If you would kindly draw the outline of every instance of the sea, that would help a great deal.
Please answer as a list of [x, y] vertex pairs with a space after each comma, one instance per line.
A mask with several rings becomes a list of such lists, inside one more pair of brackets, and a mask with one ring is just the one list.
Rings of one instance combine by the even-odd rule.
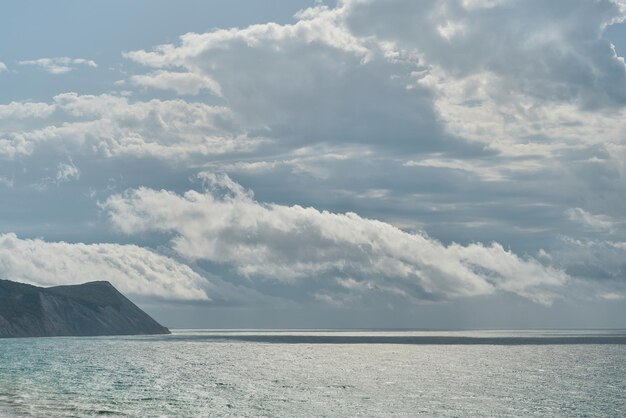
[[0, 339], [0, 417], [89, 417], [93, 416], [166, 417], [318, 417], [509, 416], [626, 417], [626, 331], [394, 331], [372, 330], [335, 331], [253, 330], [174, 330], [172, 335], [81, 338]]

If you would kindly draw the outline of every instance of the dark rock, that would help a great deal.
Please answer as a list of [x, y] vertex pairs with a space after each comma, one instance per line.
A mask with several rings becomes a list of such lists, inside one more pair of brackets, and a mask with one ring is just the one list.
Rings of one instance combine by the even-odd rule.
[[135, 335], [140, 334], [170, 334], [169, 330], [158, 323], [115, 289], [108, 281], [93, 282], [72, 286], [61, 286], [45, 288], [0, 279], [0, 338], [15, 337], [73, 336]]

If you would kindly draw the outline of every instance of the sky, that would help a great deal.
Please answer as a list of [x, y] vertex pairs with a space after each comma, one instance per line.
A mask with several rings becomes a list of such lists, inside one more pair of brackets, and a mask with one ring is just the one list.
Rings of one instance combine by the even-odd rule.
[[0, 5], [0, 245], [0, 277], [45, 286], [107, 280], [166, 326], [181, 328], [621, 328], [626, 326], [626, 8], [624, 0], [359, 0], [175, 1], [167, 0], [25, 1]]

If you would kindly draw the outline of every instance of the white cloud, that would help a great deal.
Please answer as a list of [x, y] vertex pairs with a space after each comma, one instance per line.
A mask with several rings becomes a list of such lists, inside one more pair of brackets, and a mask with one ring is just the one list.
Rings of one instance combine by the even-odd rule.
[[399, 49], [414, 51], [430, 65], [439, 68], [452, 77], [461, 78], [478, 74], [491, 74], [502, 99], [511, 91], [528, 95], [542, 101], [575, 101], [587, 108], [593, 108], [626, 104], [626, 67], [609, 42], [602, 38], [602, 32], [606, 26], [624, 19], [624, 11], [613, 1], [556, 0], [546, 9], [545, 2], [537, 0], [517, 1], [481, 2], [483, 7], [476, 7], [478, 2], [465, 2], [457, 0], [436, 0], [420, 1], [402, 0], [391, 2], [383, 0], [346, 0], [341, 3], [346, 24], [352, 33], [359, 37], [372, 36], [381, 41], [393, 42]]
[[[317, 143], [342, 144], [366, 144], [392, 149], [429, 149], [446, 146], [445, 138], [433, 110], [431, 93], [428, 89], [415, 84], [411, 74], [424, 69], [416, 56], [396, 50], [387, 43], [383, 44], [370, 37], [358, 38], [348, 31], [343, 22], [342, 10], [317, 7], [300, 13], [298, 22], [292, 25], [260, 24], [241, 29], [219, 30], [202, 34], [189, 33], [181, 36], [179, 44], [160, 45], [151, 51], [130, 51], [125, 56], [141, 64], [158, 69], [181, 69], [200, 78], [208, 77], [220, 86], [221, 93], [237, 121], [249, 132], [258, 132], [277, 141], [282, 149]], [[171, 89], [177, 89], [177, 81], [167, 81]]]
[[58, 75], [67, 73], [74, 70], [80, 66], [96, 68], [97, 64], [92, 60], [80, 58], [58, 57], [52, 58], [43, 58], [32, 60], [26, 60], [18, 62], [21, 65], [30, 65], [39, 67], [48, 73]]
[[160, 71], [156, 71], [148, 74], [138, 75], [131, 76], [129, 80], [132, 85], [147, 87], [164, 90], [172, 90], [181, 95], [195, 95], [199, 94], [201, 90], [206, 90], [218, 96], [222, 96], [220, 85], [209, 77], [191, 73]]
[[0, 238], [0, 277], [45, 286], [83, 283], [89, 281], [104, 280], [109, 281], [122, 292], [127, 294], [154, 297], [167, 300], [209, 300], [204, 288], [209, 286], [206, 280], [188, 267], [172, 259], [134, 245], [69, 243], [63, 242], [48, 242], [38, 239], [20, 239], [14, 234], [2, 234]]
[[[420, 152], [439, 153], [437, 160], [452, 170], [464, 169], [487, 181], [532, 173], [549, 164], [559, 169], [564, 150], [591, 144], [613, 145], [620, 140], [626, 120], [623, 112], [583, 115], [579, 108], [582, 101], [600, 106], [619, 100], [621, 62], [600, 35], [603, 25], [620, 18], [619, 12], [605, 0], [604, 5], [576, 3], [576, 11], [564, 6], [547, 20], [538, 4], [444, 0], [422, 2], [367, 0], [348, 0], [333, 8], [318, 6], [298, 13], [295, 25], [268, 24], [182, 35], [178, 44], [161, 45], [150, 51], [125, 52], [127, 58], [157, 69], [147, 74], [133, 75], [126, 80], [132, 85], [173, 90], [180, 94], [198, 95], [203, 89], [222, 96], [227, 107], [214, 107], [181, 101], [132, 102], [120, 96], [58, 96], [64, 103], [36, 103], [62, 110], [56, 119], [36, 130], [30, 120], [23, 130], [0, 131], [0, 155], [10, 158], [33, 153], [39, 143], [55, 140], [83, 149], [91, 147], [106, 156], [125, 155], [208, 162], [215, 155], [248, 153], [270, 142], [274, 153], [286, 153], [316, 143], [339, 145], [357, 143], [401, 154]], [[509, 159], [492, 169], [464, 154], [447, 136], [442, 121], [449, 132], [484, 147], [488, 151], [520, 159], [514, 163]], [[574, 62], [572, 80], [563, 80], [561, 69], [571, 57]], [[220, 116], [206, 124], [197, 116], [201, 111]], [[528, 23], [529, 27], [508, 25], [512, 14]], [[547, 66], [532, 65], [533, 58], [547, 55]], [[378, 11], [397, 24], [381, 26]], [[572, 91], [542, 97], [548, 92], [566, 86]], [[570, 34], [578, 26], [586, 29], [576, 37]], [[196, 122], [183, 117], [184, 112], [196, 115]], [[550, 53], [555, 49], [568, 52], [562, 55]], [[592, 87], [578, 81], [592, 79]], [[616, 88], [602, 87], [614, 80]], [[148, 117], [133, 117], [150, 112]], [[596, 50], [607, 54], [594, 56]]]
[[[619, 17], [607, 0], [555, 2], [495, 0], [341, 1], [336, 9], [320, 6], [299, 13], [293, 25], [264, 24], [185, 35], [170, 45], [125, 54], [148, 69], [125, 65], [123, 92], [97, 95], [62, 94], [41, 103], [16, 102], [0, 105], [0, 187], [9, 205], [3, 213], [19, 233], [71, 234], [72, 240], [98, 240], [98, 234], [110, 234], [93, 202], [98, 198], [118, 228], [132, 235], [122, 240], [148, 244], [171, 259], [135, 246], [87, 245], [89, 254], [103, 252], [125, 263], [105, 277], [129, 277], [115, 283], [126, 293], [132, 277], [144, 284], [144, 273], [132, 273], [132, 268], [158, 271], [158, 283], [193, 281], [173, 298], [192, 299], [205, 292], [215, 305], [236, 303], [250, 307], [270, 295], [291, 299], [305, 310], [308, 303], [381, 307], [511, 292], [545, 304], [559, 297], [621, 300], [626, 295], [624, 235], [626, 156], [622, 60], [600, 35], [603, 24]], [[12, 273], [16, 279], [62, 283], [68, 270], [110, 271], [98, 256], [74, 256], [82, 244], [36, 242], [3, 251], [1, 261], [20, 256], [24, 262]], [[207, 175], [207, 192], [187, 192], [187, 179], [202, 170], [226, 171], [257, 192], [257, 197], [229, 179]], [[55, 258], [78, 260], [81, 266], [56, 267]], [[158, 89], [184, 96], [174, 100], [149, 100], [163, 95]], [[91, 275], [73, 274], [72, 284], [92, 279]], [[44, 194], [28, 188], [43, 178]], [[82, 224], [92, 221], [89, 228], [74, 228], [74, 214]], [[159, 266], [170, 263], [181, 271], [174, 274]], [[159, 284], [157, 298], [170, 293]], [[102, 85], [81, 85], [82, 92]], [[107, 198], [129, 187], [138, 189]], [[560, 233], [577, 239], [560, 241]], [[29, 209], [14, 216], [14, 207]], [[111, 64], [111, 76], [122, 68]], [[147, 282], [137, 295], [154, 286]], [[488, 304], [499, 297], [479, 298]], [[29, 247], [43, 247], [30, 256]], [[39, 257], [49, 264], [38, 268]], [[615, 241], [589, 241], [601, 237]]]
[[488, 181], [499, 181], [503, 179], [502, 175], [492, 168], [488, 166], [481, 169], [466, 161], [460, 160], [455, 160], [432, 158], [428, 158], [419, 161], [411, 160], [404, 163], [404, 166], [409, 167], [427, 167], [460, 170], [479, 175]]
[[512, 292], [542, 303], [549, 303], [556, 295], [554, 290], [565, 283], [567, 278], [563, 272], [543, 265], [531, 258], [523, 259], [497, 244], [445, 245], [420, 233], [406, 233], [386, 223], [363, 218], [353, 213], [337, 214], [305, 207], [258, 203], [253, 199], [252, 194], [226, 176], [203, 173], [207, 188], [205, 193], [190, 191], [181, 196], [167, 191], [157, 191], [143, 188], [112, 196], [103, 204], [115, 226], [127, 234], [155, 231], [174, 233], [171, 245], [178, 254], [190, 260], [203, 260], [228, 265], [245, 277], [292, 283], [305, 280], [317, 288], [337, 287], [340, 292], [383, 292], [402, 296], [410, 300], [442, 299], [491, 294], [497, 291]]
[[464, 25], [456, 22], [450, 21], [446, 21], [445, 24], [440, 24], [442, 25], [437, 26], [437, 30], [442, 37], [451, 42], [455, 37], [462, 36], [465, 29]]
[[12, 102], [8, 104], [0, 105], [0, 120], [6, 123], [13, 119], [45, 118], [51, 115], [54, 111], [55, 107], [53, 104], [32, 102]]
[[[125, 53], [126, 57], [153, 68], [180, 68], [199, 77], [209, 77], [217, 83], [236, 120], [249, 131], [261, 131], [273, 139], [336, 144], [360, 143], [398, 152], [438, 152], [442, 161], [452, 161], [445, 153], [463, 154], [446, 137], [444, 130], [507, 158], [495, 170], [467, 155], [457, 156], [452, 170], [461, 166], [488, 181], [532, 173], [549, 166], [569, 170], [562, 151], [595, 144], [615, 144], [622, 140], [626, 117], [620, 106], [626, 103], [626, 65], [601, 34], [606, 25], [624, 19], [623, 11], [610, 1], [565, 1], [547, 10], [542, 2], [430, 0], [424, 1], [345, 0], [336, 8], [320, 6], [300, 12], [294, 25], [260, 24], [241, 29], [219, 30], [202, 34], [190, 33], [181, 36], [179, 44], [160, 45], [151, 51], [142, 50]], [[580, 109], [614, 108], [614, 112], [592, 113]]]
[[[151, 73], [130, 76], [127, 81], [132, 85], [171, 90], [192, 96], [205, 89], [223, 97], [228, 107], [219, 108], [229, 120], [201, 126], [209, 135], [202, 139], [194, 122], [187, 127], [166, 123], [162, 110], [150, 121], [140, 122], [152, 129], [142, 129], [107, 117], [115, 112], [116, 119], [154, 105], [156, 101], [130, 103], [103, 96], [93, 99], [78, 95], [75, 102], [99, 101], [112, 109], [75, 124], [71, 114], [61, 114], [58, 120], [39, 129], [11, 130], [0, 135], [0, 153], [11, 158], [33, 152], [36, 143], [48, 139], [74, 138], [75, 143], [93, 142], [106, 155], [126, 154], [184, 159], [193, 154], [207, 156], [249, 151], [252, 138], [272, 138], [272, 146], [291, 149], [314, 143], [338, 144], [357, 143], [398, 152], [441, 152], [441, 159], [491, 180], [505, 176], [501, 170], [488, 172], [468, 156], [452, 159], [442, 154], [459, 151], [449, 143], [441, 122], [455, 135], [483, 144], [490, 151], [527, 159], [515, 171], [532, 171], [548, 162], [563, 150], [591, 143], [616, 143], [624, 128], [624, 113], [581, 115], [580, 104], [589, 108], [614, 105], [626, 98], [625, 67], [613, 48], [600, 35], [606, 25], [624, 18], [619, 8], [609, 1], [564, 3], [547, 10], [541, 2], [433, 0], [423, 2], [370, 0], [345, 0], [334, 9], [321, 5], [299, 12], [296, 24], [282, 25], [271, 23], [182, 35], [179, 43], [124, 53], [127, 58], [156, 69]], [[96, 65], [90, 60], [61, 57], [22, 62], [65, 70], [73, 65]], [[167, 102], [163, 106], [198, 108], [198, 104]], [[211, 133], [220, 124], [218, 138]], [[550, 137], [551, 142], [532, 139]]]
[[8, 69], [6, 65], [2, 62], [0, 62], [0, 72], [7, 71]]
[[[266, 24], [182, 35], [179, 42], [124, 55], [150, 68], [147, 74], [128, 75], [123, 88], [154, 88], [191, 96], [210, 91], [217, 106], [202, 104], [202, 95], [189, 100], [136, 100], [131, 92], [97, 95], [60, 94], [48, 103], [14, 102], [0, 106], [0, 183], [20, 185], [20, 176], [35, 172], [51, 184], [75, 178], [84, 183], [92, 181], [95, 170], [124, 165], [118, 187], [137, 187], [149, 178], [153, 187], [180, 188], [180, 179], [156, 185], [160, 173], [145, 173], [123, 160], [130, 157], [171, 161], [183, 178], [200, 170], [224, 170], [239, 174], [247, 184], [257, 182], [266, 200], [303, 201], [320, 207], [349, 208], [390, 223], [375, 222], [352, 214], [336, 214], [295, 206], [262, 204], [232, 183], [229, 199], [214, 192], [178, 194], [143, 188], [108, 200], [117, 225], [131, 232], [150, 229], [141, 218], [162, 226], [182, 256], [229, 266], [242, 275], [300, 283], [305, 279], [322, 289], [315, 293], [317, 299], [337, 301], [337, 292], [382, 290], [416, 299], [454, 297], [508, 290], [547, 302], [566, 276], [494, 244], [444, 245], [422, 234], [408, 234], [388, 224], [419, 226], [444, 239], [499, 241], [524, 249], [549, 243], [560, 233], [610, 232], [617, 240], [626, 189], [626, 128], [624, 62], [602, 35], [603, 27], [624, 17], [610, 1], [557, 1], [548, 9], [543, 1], [475, 0], [345, 0], [335, 8], [320, 6], [300, 12], [292, 25]], [[35, 64], [59, 73], [87, 63], [62, 61]], [[119, 161], [88, 165], [90, 161], [115, 157]], [[588, 213], [573, 204], [612, 216]], [[431, 254], [442, 262], [429, 261], [421, 254]], [[108, 186], [93, 196], [109, 196]], [[69, 156], [84, 172], [65, 162]], [[405, 243], [405, 249], [393, 247], [395, 241]], [[359, 236], [381, 234], [369, 241]]]
[[[226, 108], [198, 103], [189, 103], [182, 100], [132, 102], [126, 97], [110, 95], [91, 96], [66, 93], [54, 97], [53, 103], [12, 103], [0, 108], [0, 118], [5, 117], [6, 123], [0, 130], [0, 157], [11, 159], [32, 154], [39, 147], [50, 144], [60, 151], [70, 155], [89, 153], [106, 157], [129, 155], [140, 157], [153, 157], [175, 162], [182, 160], [192, 161], [203, 157], [253, 149], [264, 140], [258, 138], [254, 140], [245, 137], [233, 121], [230, 111]], [[38, 120], [22, 120], [27, 118], [37, 118]]]
[[80, 177], [80, 172], [71, 159], [70, 159], [69, 163], [59, 163], [57, 167], [56, 180], [57, 184], [79, 179]]
[[70, 157], [69, 162], [61, 162], [57, 164], [55, 176], [46, 176], [30, 186], [39, 191], [45, 191], [51, 186], [59, 187], [61, 184], [80, 179], [80, 170], [78, 169]]
[[614, 226], [615, 222], [609, 217], [605, 215], [598, 215], [590, 213], [580, 208], [571, 208], [566, 211], [569, 220], [579, 223], [587, 227], [595, 230], [599, 230], [610, 231]]

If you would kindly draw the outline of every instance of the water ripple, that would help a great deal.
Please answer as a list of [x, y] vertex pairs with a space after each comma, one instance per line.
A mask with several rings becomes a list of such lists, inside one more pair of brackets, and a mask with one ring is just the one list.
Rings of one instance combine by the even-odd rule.
[[626, 416], [626, 349], [624, 332], [440, 332], [376, 332], [182, 331], [170, 336], [26, 339], [0, 340], [0, 416], [212, 416], [413, 416], [418, 414], [445, 416], [496, 415]]

